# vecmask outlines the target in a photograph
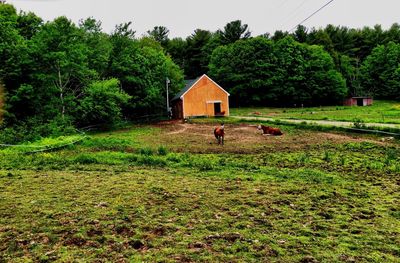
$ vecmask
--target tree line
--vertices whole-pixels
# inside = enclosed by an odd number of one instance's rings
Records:
[[[247,25],[238,20],[229,23],[223,28],[215,32],[211,32],[204,30],[195,30],[193,34],[185,39],[179,38],[168,39],[168,30],[164,27],[157,27],[148,33],[160,43],[176,63],[183,69],[187,78],[193,78],[202,73],[207,73],[225,86],[231,94],[236,106],[267,105],[298,105],[303,103],[310,105],[332,104],[337,103],[347,96],[372,96],[379,99],[400,99],[399,57],[400,45],[400,25],[395,23],[386,31],[379,25],[357,29],[340,26],[329,25],[324,28],[314,28],[308,29],[300,24],[294,32],[277,31],[272,35],[268,33],[256,37],[252,37]],[[318,65],[319,61],[326,65],[312,68],[311,64]],[[290,67],[288,72],[286,63],[293,63],[294,67]],[[308,77],[313,73],[313,81]],[[269,54],[262,53],[268,49]],[[324,79],[318,80],[324,74]]]
[[[3,118],[2,127],[3,140],[17,140],[62,133],[69,129],[96,124],[112,125],[124,120],[133,119],[144,115],[165,114],[166,95],[165,82],[167,77],[171,80],[170,89],[172,96],[183,87],[183,79],[195,78],[206,72],[231,93],[231,103],[236,106],[299,106],[320,105],[340,103],[346,96],[370,95],[381,99],[400,99],[400,27],[397,23],[385,31],[379,26],[356,29],[329,25],[324,28],[310,30],[300,25],[293,33],[277,31],[272,35],[268,34],[253,37],[247,25],[238,20],[229,23],[215,32],[198,29],[186,38],[169,38],[169,30],[161,25],[148,31],[146,36],[137,38],[131,22],[119,24],[109,35],[103,32],[100,21],[90,18],[80,21],[77,26],[64,16],[45,22],[33,13],[19,12],[10,4],[0,4],[0,89],[5,91],[0,97],[0,105],[5,104],[0,114]]]
[[[0,4],[0,80],[5,90],[5,103],[2,127],[3,140],[16,141],[63,133],[74,128],[100,124],[111,126],[123,120],[128,120],[145,115],[164,114],[166,106],[166,91],[165,84],[167,76],[171,81],[170,88],[171,93],[177,93],[183,86],[183,72],[173,61],[158,42],[149,37],[137,38],[130,22],[117,25],[111,34],[102,33],[101,23],[92,18],[81,20],[77,26],[65,17],[59,17],[47,23],[33,13],[17,12],[13,6],[8,4]]]

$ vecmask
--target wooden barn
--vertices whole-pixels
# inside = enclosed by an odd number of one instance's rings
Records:
[[[229,98],[230,94],[226,91],[209,77],[205,74],[194,80],[187,80],[185,87],[171,100],[173,118],[178,119],[184,119],[190,117],[207,116],[205,117],[222,116],[229,116]]]
[[[373,104],[373,99],[370,97],[353,97],[346,99],[344,102],[344,106],[369,106]]]

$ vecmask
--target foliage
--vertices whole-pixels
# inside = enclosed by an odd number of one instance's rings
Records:
[[[248,30],[248,26],[247,24],[243,24],[243,26],[241,20],[235,20],[226,24],[223,30],[218,30],[217,32],[220,36],[220,40],[223,45],[225,45],[233,43],[241,39],[245,39],[250,38],[251,34]]]
[[[210,40],[212,36],[211,32],[206,30],[196,29],[193,34],[186,39],[187,45],[185,54],[187,62],[184,69],[186,77],[190,79],[193,79],[200,76],[208,71],[208,63],[203,60],[204,55],[205,56],[203,48]]]
[[[169,31],[166,27],[162,26],[155,26],[151,31],[147,31],[148,35],[156,41],[159,42],[164,48],[167,44],[168,46],[168,39]]]
[[[85,98],[85,90],[94,82],[110,79],[118,79],[121,89],[131,97],[123,109],[121,119],[136,119],[142,116],[158,116],[165,115],[166,98],[165,81],[167,77],[171,80],[170,91],[172,96],[183,87],[183,77],[195,78],[207,72],[232,94],[232,104],[257,106],[274,105],[283,106],[306,105],[321,105],[338,103],[345,95],[363,95],[370,93],[379,98],[398,99],[398,44],[400,37],[400,25],[394,24],[387,30],[378,25],[356,29],[329,25],[324,28],[310,29],[300,26],[292,33],[280,31],[252,38],[246,24],[239,20],[229,22],[221,29],[214,32],[198,29],[185,39],[180,38],[168,39],[169,29],[163,26],[157,26],[148,31],[148,36],[137,38],[132,22],[120,23],[111,34],[103,33],[101,22],[91,17],[80,21],[77,26],[66,17],[59,17],[46,23],[34,13],[18,12],[11,4],[1,4],[0,9],[0,81],[4,84],[2,128],[39,126],[44,127],[54,119],[62,119],[67,128],[74,124],[94,122],[84,119],[77,112]]]
[[[331,56],[320,47],[296,43],[292,38],[285,38],[275,43],[264,38],[259,37],[245,41],[239,41],[227,46],[218,47],[213,53],[209,67],[211,76],[228,89],[236,99],[235,106],[254,105],[296,105],[328,104],[340,101],[347,93],[345,82],[340,73],[336,71]]]
[[[119,122],[122,116],[122,107],[127,103],[130,98],[126,93],[120,90],[118,79],[110,79],[110,80],[94,82],[84,89],[84,94],[76,113],[80,117],[79,126],[86,126],[96,124],[112,125]]]
[[[21,132],[21,138],[26,138],[25,127],[35,126],[39,129],[32,128],[33,136],[48,136],[47,132],[40,134],[36,133],[54,119],[61,118],[66,129],[73,124],[91,124],[99,121],[111,125],[123,118],[128,119],[147,114],[165,114],[165,80],[167,76],[171,80],[170,91],[172,95],[183,87],[183,75],[181,71],[165,53],[162,47],[155,40],[135,39],[135,31],[131,28],[132,22],[118,24],[111,36],[102,32],[101,23],[90,17],[80,22],[78,27],[64,16],[45,23],[33,13],[17,13],[13,5],[3,4],[0,7],[0,64],[0,82],[4,84],[5,91],[1,91],[2,97],[6,93],[5,105],[2,109],[3,126],[8,129],[6,134],[12,134],[14,129]],[[120,87],[113,86],[113,93],[106,89],[93,88],[105,79],[115,79],[120,83]],[[124,103],[123,112],[119,109],[122,105],[121,96],[124,92],[131,96],[129,103]],[[96,114],[90,107],[96,108]],[[106,80],[104,87],[109,86]],[[110,93],[116,95],[109,97]]]
[[[362,84],[365,91],[377,98],[388,99],[400,99],[400,44],[391,42],[386,45],[381,45],[374,48],[372,52],[365,60],[361,68],[362,76]]]

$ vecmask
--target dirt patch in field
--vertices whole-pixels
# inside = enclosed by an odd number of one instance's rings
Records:
[[[225,124],[225,142],[224,146],[218,145],[213,133],[213,131],[216,126],[212,124],[192,124],[177,122],[167,122],[154,125],[161,129],[160,134],[150,139],[154,145],[167,145],[172,150],[180,152],[205,153],[259,153],[269,151],[293,151],[313,148],[328,144],[336,144],[348,142],[370,142],[378,144],[384,144],[383,142],[360,136],[349,135],[340,133],[320,132],[307,131],[303,130],[287,131],[283,130],[284,136],[270,136],[262,135],[256,125],[244,124],[235,125],[229,124]]]

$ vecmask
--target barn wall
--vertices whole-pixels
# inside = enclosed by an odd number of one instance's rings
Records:
[[[178,99],[172,103],[172,115],[174,119],[183,119],[183,115],[182,100]]]
[[[229,104],[228,97],[227,93],[220,89],[219,87],[206,77],[202,77],[184,96],[183,108],[184,110],[184,117],[193,116],[214,116],[214,103],[206,103],[213,101],[221,101],[221,111],[225,111],[225,116],[229,116]]]
[[[352,98],[348,98],[350,99],[346,99],[344,102],[344,106],[352,106],[357,105],[357,100]]]

